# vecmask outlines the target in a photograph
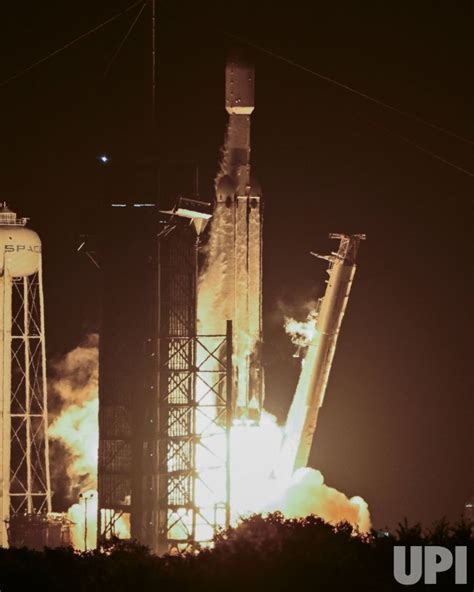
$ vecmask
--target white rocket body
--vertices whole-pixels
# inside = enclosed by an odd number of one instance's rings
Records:
[[[325,294],[320,303],[315,326],[314,336],[309,344],[303,363],[296,391],[289,411],[284,442],[282,450],[282,466],[291,473],[300,468],[307,466],[317,422],[319,410],[323,403],[338,338],[356,269],[355,258],[359,242],[365,236],[361,235],[346,236],[342,235],[330,235],[334,238],[341,238],[339,252],[325,258],[331,262],[328,271],[329,277]]]
[[[263,216],[260,190],[252,185],[250,175],[250,117],[254,107],[254,68],[237,60],[230,60],[226,67],[226,109],[229,115],[229,119],[220,176],[216,182],[217,201],[213,219],[213,231],[218,234],[219,248],[225,263],[225,271],[222,306],[224,319],[233,320],[234,372],[234,414],[236,418],[258,419],[262,408],[264,395],[264,381],[261,356],[262,338],[262,232]]]

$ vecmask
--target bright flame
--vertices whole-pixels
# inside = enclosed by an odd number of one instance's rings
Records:
[[[74,527],[71,532],[71,540],[73,547],[82,551],[96,549],[98,498],[97,490],[86,490],[80,494],[79,502],[72,505],[68,511],[68,518],[74,522]],[[116,520],[114,524],[116,535],[121,538],[128,538],[130,531],[130,523],[128,514],[124,514]],[[105,516],[108,510],[102,510],[102,516],[105,520]]]
[[[94,490],[86,490],[81,493],[80,501],[72,505],[68,510],[68,518],[75,524],[71,531],[71,542],[74,548],[82,551],[94,549],[96,545],[97,525],[97,492]]]
[[[287,518],[305,517],[313,513],[332,525],[345,520],[361,532],[369,532],[371,524],[367,503],[361,498],[356,496],[349,499],[342,493],[326,485],[320,471],[310,468],[299,469],[291,477],[291,472],[280,468],[279,464],[284,462],[284,458],[280,455],[284,432],[284,428],[277,425],[276,419],[264,411],[259,425],[234,425],[232,429],[232,465],[231,478],[232,488],[231,497],[234,523],[246,514],[279,511]]]
[[[234,521],[244,514],[267,511],[270,507],[274,506],[283,493],[284,484],[275,479],[275,457],[281,445],[283,434],[274,417],[264,411],[259,425],[233,423],[231,435],[231,501],[232,513]]]

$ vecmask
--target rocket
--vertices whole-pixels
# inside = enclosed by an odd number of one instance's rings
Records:
[[[317,257],[329,261],[328,278],[324,297],[319,300],[314,333],[307,349],[296,390],[288,415],[281,455],[281,468],[290,476],[294,471],[307,466],[318,419],[319,410],[323,403],[330,372],[341,327],[356,270],[356,258],[360,241],[366,239],[364,234],[347,235],[343,234],[330,234],[330,238],[340,240],[339,249],[329,255],[311,254]]]
[[[258,420],[263,405],[264,393],[264,376],[262,366],[262,231],[263,218],[261,190],[251,181],[250,151],[251,115],[254,109],[254,87],[255,75],[253,66],[240,58],[232,58],[227,62],[225,76],[225,107],[229,117],[221,165],[221,170],[216,180],[216,202],[213,219],[214,230],[219,236],[219,245],[225,265],[224,284],[222,291],[224,313],[233,323],[233,412],[236,419]]]

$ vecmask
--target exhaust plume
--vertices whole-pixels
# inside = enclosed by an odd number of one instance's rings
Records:
[[[67,465],[67,475],[70,481],[70,496],[77,494],[86,489],[95,489],[97,484],[98,418],[98,337],[95,333],[86,337],[82,344],[67,354],[53,365],[55,377],[51,382],[52,391],[60,397],[60,409],[50,423],[49,436],[53,441],[59,441],[66,449],[69,455],[69,461]]]
[[[95,548],[97,517],[97,491],[98,433],[98,335],[92,334],[87,336],[83,343],[54,363],[53,368],[55,376],[50,385],[52,390],[60,399],[60,406],[50,424],[48,434],[53,443],[59,443],[67,455],[53,474],[54,479],[58,484],[67,477],[69,481],[68,496],[69,503],[68,518],[74,523],[71,532],[72,543],[75,548],[82,550]]]

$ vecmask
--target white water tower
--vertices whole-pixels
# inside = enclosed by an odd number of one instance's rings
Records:
[[[47,431],[47,396],[41,242],[37,233],[26,227],[27,218],[20,218],[3,203],[0,207],[0,547],[8,547],[8,526],[13,517],[47,513],[51,511],[51,491],[50,484]]]

